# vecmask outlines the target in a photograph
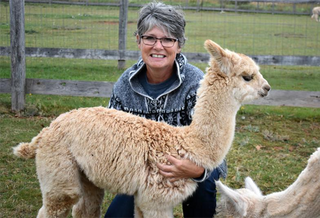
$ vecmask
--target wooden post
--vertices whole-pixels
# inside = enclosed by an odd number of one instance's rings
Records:
[[[25,30],[24,26],[25,22],[24,15],[24,0],[10,0],[10,30],[11,52],[11,109],[16,112],[23,110],[25,106],[25,94],[26,76],[25,53]]]
[[[235,0],[235,11],[237,14],[238,10],[238,4],[237,0]]]
[[[124,69],[125,67],[125,58],[126,46],[127,28],[128,7],[128,0],[122,0],[120,1],[119,20],[119,42],[118,49],[119,47],[119,52],[118,69]]]
[[[272,15],[274,15],[275,5],[274,1],[272,4]]]
[[[221,12],[224,12],[225,6],[224,0],[220,0],[220,4]]]
[[[197,12],[201,11],[200,10],[200,0],[197,0]]]

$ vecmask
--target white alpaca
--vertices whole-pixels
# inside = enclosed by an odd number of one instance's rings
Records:
[[[117,193],[123,193],[135,196],[135,217],[154,218],[166,218],[173,217],[173,207],[184,200],[195,191],[197,184],[191,179],[182,179],[175,182],[171,182],[159,173],[156,164],[166,162],[165,154],[170,154],[179,158],[187,158],[207,169],[212,170],[220,164],[226,155],[233,141],[236,114],[242,103],[266,96],[271,87],[259,72],[259,68],[252,59],[244,55],[223,49],[212,41],[207,40],[204,45],[211,55],[211,62],[206,74],[200,85],[198,92],[198,97],[191,125],[184,127],[174,127],[164,123],[156,122],[120,111],[100,107],[78,109],[61,115],[51,123],[49,127],[45,128],[29,143],[21,143],[13,149],[16,156],[27,158],[36,158],[37,171],[43,198],[43,205],[39,212],[37,217],[66,217],[72,207],[73,217],[99,217],[101,204],[103,199],[104,189]]]
[[[313,7],[311,19],[313,19],[319,22],[320,8],[320,7],[315,7],[314,9]]]
[[[263,196],[260,190],[251,178],[247,177],[245,181],[246,188],[244,189],[233,190],[222,184],[220,181],[216,182],[218,189],[221,193],[221,198],[218,204],[218,217],[239,218],[320,218],[320,147],[317,151],[312,154],[308,161],[307,167],[303,170],[295,182],[284,191],[270,194],[265,196]]]

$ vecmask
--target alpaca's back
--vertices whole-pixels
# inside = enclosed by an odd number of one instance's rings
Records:
[[[45,149],[49,156],[55,151],[59,153],[63,148],[68,150],[74,158],[77,164],[87,177],[98,187],[115,192],[134,194],[136,191],[147,178],[151,184],[163,180],[161,175],[157,173],[156,162],[165,162],[164,154],[166,153],[177,156],[177,149],[181,143],[178,128],[162,123],[155,122],[133,115],[120,111],[99,107],[94,108],[84,108],[71,111],[61,115],[47,128],[45,132],[39,134],[39,150]],[[111,173],[118,176],[110,176]],[[124,180],[130,180],[130,183]]]

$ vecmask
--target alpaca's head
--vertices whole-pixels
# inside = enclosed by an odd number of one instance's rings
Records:
[[[225,78],[226,84],[232,90],[235,100],[241,104],[256,99],[267,96],[271,88],[267,81],[264,79],[259,70],[260,70],[259,66],[249,57],[245,55],[236,53],[222,48],[217,44],[210,40],[206,40],[205,47],[211,56],[209,64],[210,66],[207,70],[206,78],[212,76],[212,81],[208,78],[208,83],[214,82],[219,78]]]
[[[276,192],[265,196],[263,196],[260,190],[250,177],[247,177],[245,181],[245,188],[234,190],[221,183],[220,181],[216,181],[217,188],[221,195],[217,207],[217,217],[237,218],[278,217],[319,217],[320,211],[319,204],[320,206],[320,199],[319,195],[320,191],[319,184],[320,176],[320,146],[309,158],[307,166],[300,174],[296,181],[285,190],[280,192]],[[282,205],[279,204],[280,201]]]
[[[245,181],[245,188],[234,190],[221,183],[220,181],[216,181],[217,187],[221,195],[218,203],[217,210],[217,217],[238,218],[250,218],[261,217],[264,212],[265,208],[265,204],[263,200],[263,196],[260,190],[250,177],[247,177]]]

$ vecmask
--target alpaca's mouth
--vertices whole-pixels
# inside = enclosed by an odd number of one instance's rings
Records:
[[[269,92],[270,91],[260,91],[258,92],[259,96],[264,97],[268,96]]]
[[[258,94],[262,97],[266,97],[268,94],[268,92],[259,92]]]

